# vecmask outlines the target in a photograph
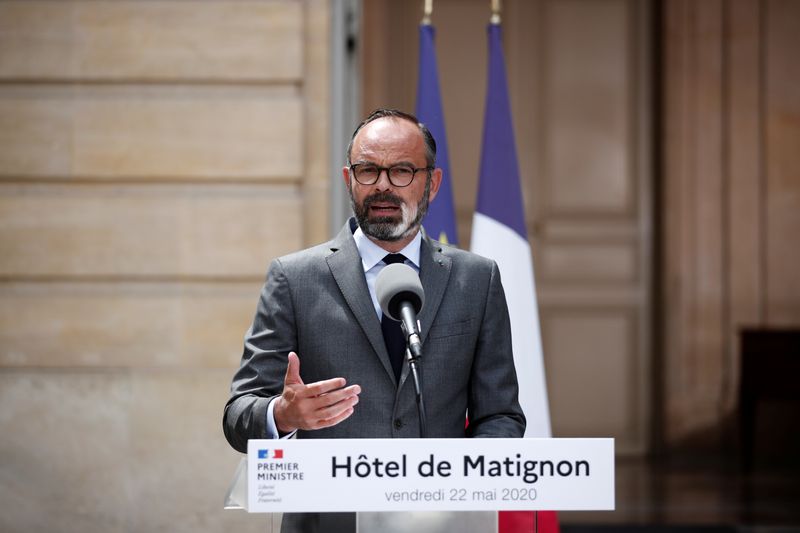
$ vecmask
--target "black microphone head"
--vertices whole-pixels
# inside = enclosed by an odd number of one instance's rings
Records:
[[[400,304],[405,301],[410,303],[418,315],[424,305],[424,292],[418,275],[413,268],[401,263],[387,265],[377,276],[375,287],[377,298],[383,313],[400,322],[401,318],[399,308]]]

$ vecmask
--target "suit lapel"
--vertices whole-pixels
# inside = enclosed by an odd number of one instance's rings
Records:
[[[352,236],[349,222],[333,242],[331,247],[332,253],[326,258],[330,271],[347,303],[392,381],[396,382],[386,348],[378,319],[370,297],[359,253]]]

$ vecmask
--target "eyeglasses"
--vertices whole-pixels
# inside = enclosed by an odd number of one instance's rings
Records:
[[[404,164],[398,164],[387,167],[383,167],[370,163],[353,164],[349,167],[352,174],[355,178],[357,182],[363,185],[373,185],[379,180],[383,171],[387,172],[389,182],[396,187],[405,187],[411,184],[417,172],[424,171],[430,172],[435,167],[426,167],[416,168],[412,166]]]

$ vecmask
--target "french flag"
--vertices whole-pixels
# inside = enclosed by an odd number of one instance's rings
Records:
[[[492,23],[488,27],[489,47],[489,69],[477,205],[473,220],[471,251],[497,261],[505,290],[510,316],[514,356],[520,390],[520,403],[527,419],[526,438],[551,437],[550,421],[532,259],[527,234],[505,67],[500,24]],[[545,533],[557,532],[559,529],[555,511],[534,513],[526,512],[499,512],[499,532],[504,533],[534,530]]]
[[[441,98],[435,47],[435,29],[430,23],[423,23],[419,29],[419,66],[416,102],[416,117],[429,129],[437,143],[437,166],[442,169],[442,182],[436,200],[431,203],[423,224],[428,235],[434,239],[454,245],[458,244],[448,148],[442,102]]]

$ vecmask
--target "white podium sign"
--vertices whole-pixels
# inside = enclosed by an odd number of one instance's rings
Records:
[[[530,510],[614,510],[614,439],[310,439],[306,440],[250,440],[248,444],[248,511],[253,512],[344,512]]]

